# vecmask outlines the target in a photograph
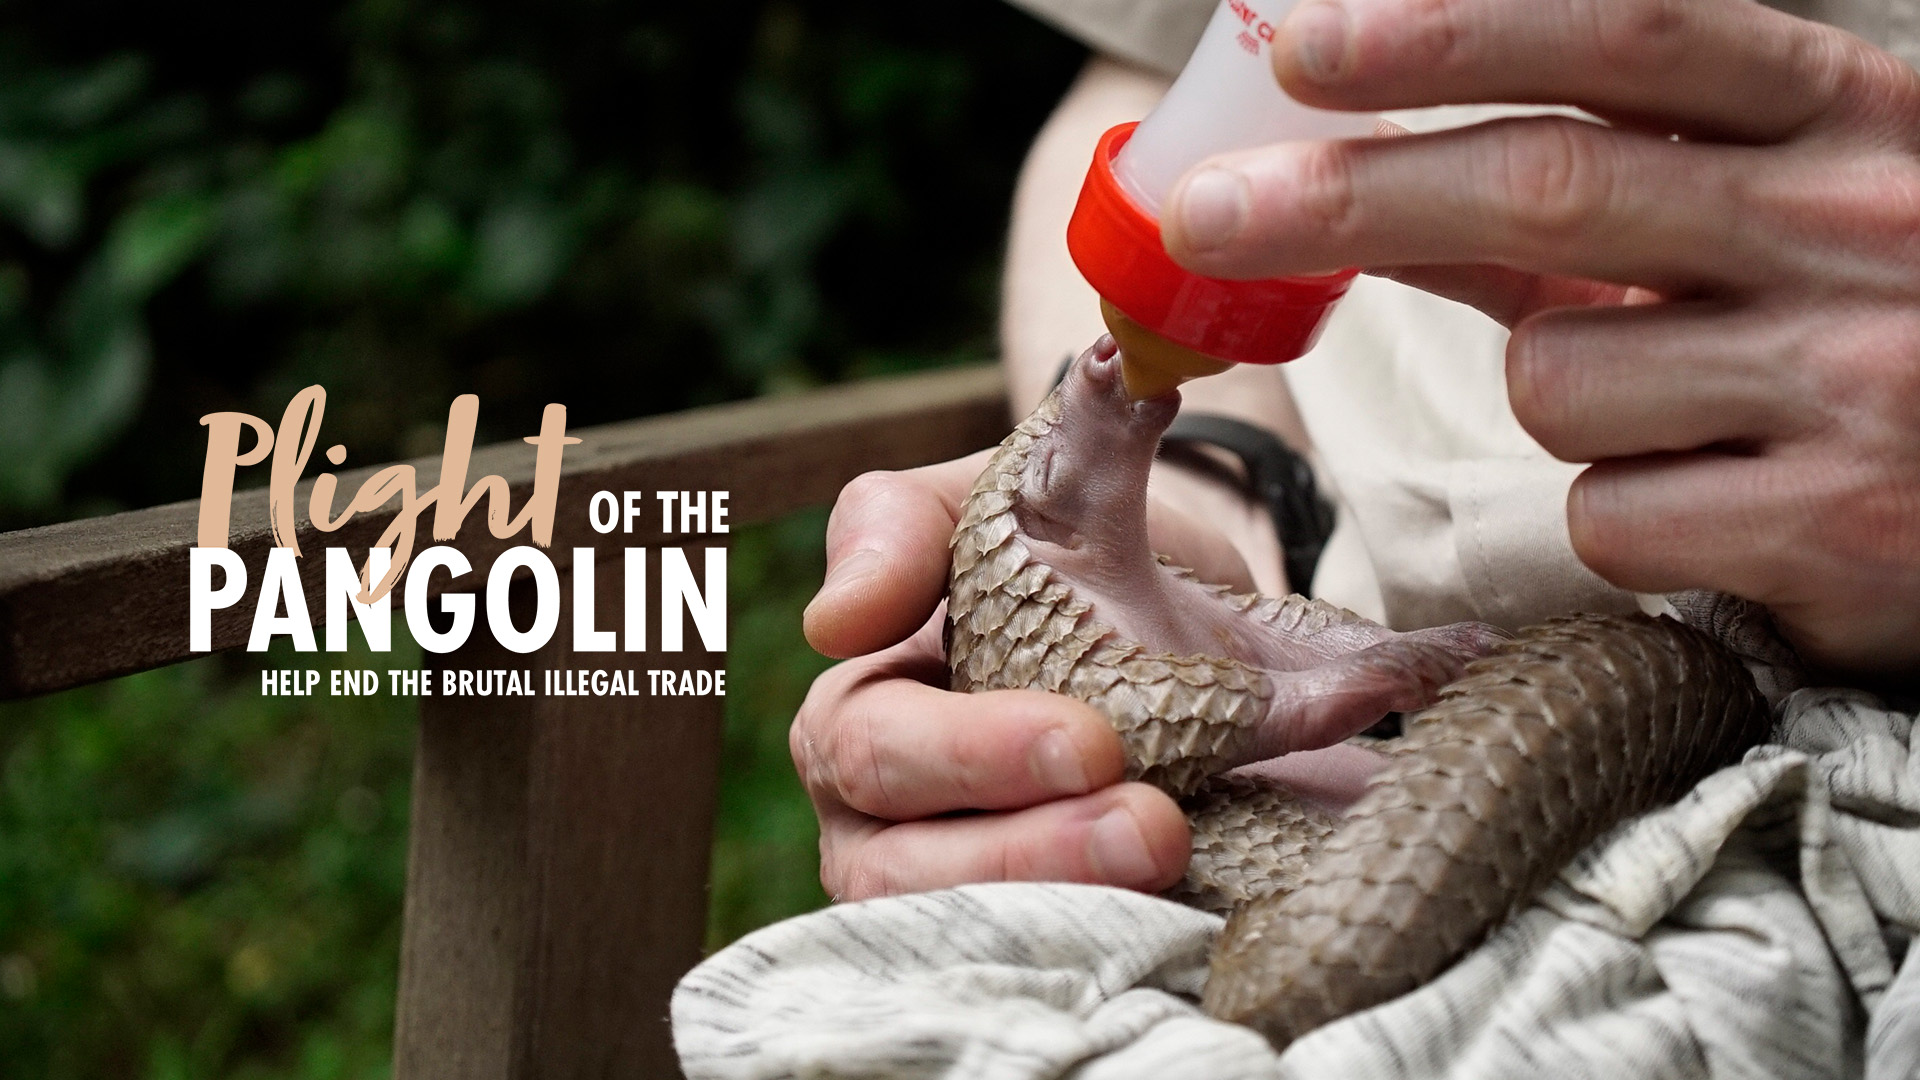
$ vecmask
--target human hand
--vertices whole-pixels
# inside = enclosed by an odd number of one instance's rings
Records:
[[[1263,277],[1361,265],[1477,307],[1513,328],[1506,368],[1515,415],[1544,448],[1564,460],[1596,463],[1574,483],[1567,510],[1575,551],[1604,578],[1639,592],[1711,587],[1768,604],[1808,661],[1855,672],[1913,672],[1920,659],[1920,77],[1900,60],[1842,32],[1741,0],[1313,0],[1295,11],[1272,43],[1278,76],[1294,96],[1321,107],[1378,110],[1476,101],[1578,105],[1613,126],[1560,117],[1504,121],[1429,135],[1320,144],[1285,144],[1223,156],[1196,169],[1171,196],[1163,222],[1169,251],[1192,270],[1223,277]]]
[[[866,474],[849,484],[836,503],[827,531],[828,574],[805,616],[807,638],[822,654],[853,658],[819,676],[798,713],[789,737],[794,761],[820,819],[822,883],[835,899],[856,899],[983,880],[1073,880],[1148,889],[1167,888],[1183,875],[1191,842],[1184,817],[1170,797],[1142,783],[1125,783],[1120,739],[1097,710],[1074,699],[1038,691],[949,692],[941,637],[951,535],[965,496],[988,459],[985,453],[907,472]],[[1235,549],[1215,533],[1158,506],[1148,512],[1155,548],[1192,563],[1203,578],[1251,589],[1251,578]]]

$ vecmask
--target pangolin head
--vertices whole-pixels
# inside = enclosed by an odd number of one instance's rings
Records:
[[[1073,362],[1059,386],[1035,414],[1034,441],[1022,466],[1016,508],[1024,533],[1071,549],[1110,538],[1144,543],[1146,479],[1161,437],[1179,409],[1180,397],[1176,390],[1139,402],[1129,401],[1122,381],[1119,352],[1112,336],[1103,336]]]

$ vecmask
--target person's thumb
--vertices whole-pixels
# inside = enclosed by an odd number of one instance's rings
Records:
[[[826,537],[827,567],[824,583],[803,614],[805,635],[814,649],[830,657],[845,658],[877,651],[904,640],[924,625],[945,592],[949,567],[948,543],[956,522],[960,500],[985,461],[979,454],[951,462],[904,472],[873,472],[858,477],[843,489],[830,518]]]

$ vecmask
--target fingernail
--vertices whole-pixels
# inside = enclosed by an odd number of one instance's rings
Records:
[[[1030,752],[1030,768],[1037,781],[1048,791],[1065,795],[1082,794],[1089,790],[1089,781],[1077,744],[1066,731],[1055,729],[1047,733],[1035,742]]]
[[[1145,839],[1133,815],[1125,808],[1114,808],[1098,819],[1091,829],[1090,858],[1096,873],[1103,882],[1121,885],[1137,885],[1153,881],[1159,873]]]
[[[1296,41],[1298,65],[1306,76],[1316,82],[1327,83],[1345,78],[1349,66],[1347,45],[1351,30],[1351,19],[1343,5],[1318,1],[1297,9],[1285,23],[1285,29]]]
[[[1202,170],[1187,181],[1180,195],[1180,211],[1183,237],[1190,250],[1205,251],[1222,247],[1234,239],[1242,229],[1250,212],[1250,191],[1244,175],[1229,169],[1214,167]]]

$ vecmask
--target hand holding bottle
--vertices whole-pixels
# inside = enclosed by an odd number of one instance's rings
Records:
[[[1540,117],[1404,138],[1276,145],[1220,156],[1184,176],[1162,215],[1168,251],[1196,274],[1257,279],[1358,265],[1472,304],[1514,328],[1507,359],[1510,397],[1519,420],[1556,457],[1594,464],[1572,488],[1568,510],[1576,550],[1602,577],[1639,592],[1711,587],[1767,603],[1808,659],[1837,669],[1910,676],[1920,664],[1920,91],[1915,70],[1855,37],[1742,0],[1311,0],[1281,26],[1272,45],[1278,78],[1297,98],[1320,107],[1375,110],[1480,101],[1576,105],[1612,123]]]

